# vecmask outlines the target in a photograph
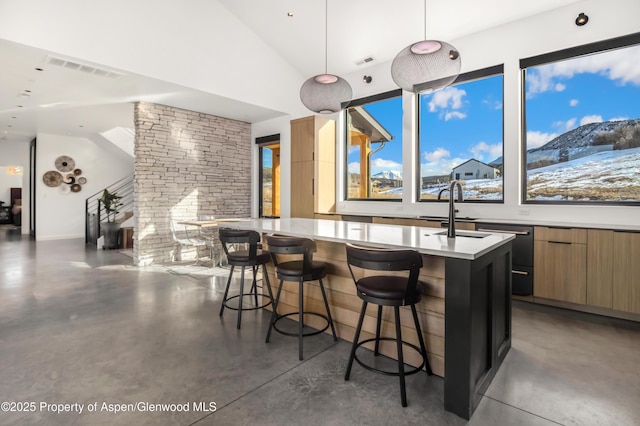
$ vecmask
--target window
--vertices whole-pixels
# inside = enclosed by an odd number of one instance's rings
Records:
[[[347,124],[347,167],[346,192],[348,200],[362,199],[389,200],[401,200],[403,187],[402,162],[402,95],[400,89],[389,93],[354,101],[346,110]]]
[[[259,146],[259,161],[260,165],[259,174],[259,217],[280,217],[280,134],[268,136],[257,138],[256,142]]]
[[[640,81],[640,34],[633,35],[521,60],[524,82],[525,145],[523,162],[525,166],[523,198],[525,203],[617,204],[640,204]]]
[[[503,66],[498,66],[461,75],[452,86],[432,93],[420,95],[419,118],[420,201],[436,201],[441,190],[449,187],[449,183],[452,179],[459,180],[462,184],[465,201],[492,202],[502,202],[503,198]]]

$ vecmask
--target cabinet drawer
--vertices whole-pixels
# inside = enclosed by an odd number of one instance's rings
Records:
[[[512,294],[523,296],[533,295],[533,267],[521,266],[512,265]]]
[[[587,244],[587,229],[567,228],[541,227],[535,227],[535,241],[545,241],[562,243],[566,243]]]
[[[512,261],[513,265],[533,266],[533,234],[534,230],[533,226],[511,225],[479,223],[477,223],[476,226],[476,231],[506,233],[514,233],[516,236],[512,243]]]

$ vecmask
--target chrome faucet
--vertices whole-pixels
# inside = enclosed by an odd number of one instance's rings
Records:
[[[448,191],[449,193],[449,204],[448,225],[447,238],[456,238],[455,227],[455,214],[457,211],[454,205],[454,198],[456,187],[457,187],[458,202],[463,202],[463,192],[462,187],[459,181],[455,180],[450,182],[450,187],[441,190],[438,195],[438,200],[440,200],[442,193]]]

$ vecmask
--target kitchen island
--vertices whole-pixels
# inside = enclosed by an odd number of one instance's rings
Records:
[[[374,247],[398,249],[409,248],[422,253],[424,265],[419,278],[425,284],[423,301],[417,306],[433,372],[444,378],[444,405],[446,410],[469,419],[509,350],[511,343],[511,241],[515,236],[511,234],[498,234],[459,230],[455,239],[447,238],[446,229],[313,219],[292,218],[288,219],[259,219],[224,224],[229,228],[255,230],[259,232],[310,238],[315,240],[319,249],[313,258],[327,263],[329,272],[325,285],[329,291],[328,298],[339,337],[352,342],[360,304],[346,264],[345,242]],[[320,312],[324,310],[318,287],[311,284],[309,290],[305,290],[305,310]],[[284,290],[279,308],[280,314],[297,311],[297,288]],[[366,316],[363,332],[373,335],[375,328],[375,311]],[[393,330],[393,319],[387,316],[383,321],[382,335]],[[395,356],[392,345],[382,346],[381,352],[391,357]],[[408,364],[419,365],[418,357],[407,356],[405,360]],[[322,323],[314,324],[314,316],[309,316],[309,325],[322,329]],[[409,341],[416,331],[403,333]],[[274,275],[270,280],[272,285],[278,285]],[[401,315],[411,315],[408,310]]]

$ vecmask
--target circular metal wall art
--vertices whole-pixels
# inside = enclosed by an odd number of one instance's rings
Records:
[[[67,172],[72,171],[75,167],[75,162],[71,157],[67,156],[59,156],[55,161],[55,165],[58,170],[62,172]]]
[[[75,169],[73,172],[74,175],[78,176],[82,174],[82,170],[80,169]]]
[[[81,190],[81,185],[75,183],[70,186],[71,192],[80,192]]]
[[[76,179],[74,174],[70,173],[66,175],[65,174],[63,181],[68,184],[72,184],[76,183]]]
[[[71,189],[69,185],[61,185],[58,187],[60,192],[63,194],[67,194],[71,192]]]
[[[86,184],[87,180],[85,177],[80,177],[79,179],[78,177],[77,183],[82,184]]]
[[[55,187],[59,186],[63,182],[63,178],[61,174],[59,172],[55,171],[47,171],[43,176],[43,182],[49,187]]]

